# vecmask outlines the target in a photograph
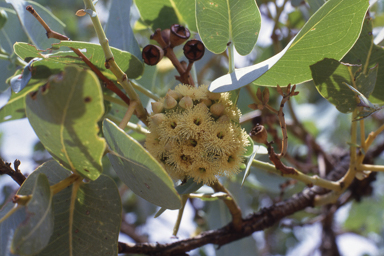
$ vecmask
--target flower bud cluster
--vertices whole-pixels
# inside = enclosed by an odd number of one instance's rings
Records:
[[[193,87],[185,85],[179,85],[173,90],[169,90],[165,97],[152,104],[153,113],[149,116],[149,128],[151,132],[147,137],[145,145],[147,149],[165,168],[172,178],[177,179],[192,178],[197,182],[208,184],[215,181],[218,176],[226,176],[238,173],[242,164],[245,147],[249,144],[246,132],[242,130],[239,124],[240,111],[232,103],[228,93],[210,93],[207,86]]]

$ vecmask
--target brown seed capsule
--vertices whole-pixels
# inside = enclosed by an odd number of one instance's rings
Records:
[[[204,54],[205,50],[204,44],[198,40],[197,40],[193,39],[195,40],[190,40],[183,46],[184,54],[188,60],[192,61],[196,61],[202,58]]]
[[[144,47],[142,51],[142,57],[145,63],[152,66],[158,64],[163,57],[164,55],[164,50],[159,47],[155,45],[148,45]]]
[[[164,102],[164,108],[168,109],[172,109],[173,108],[177,105],[177,101],[171,96],[168,94],[166,94]]]
[[[153,112],[156,113],[161,113],[163,111],[164,107],[163,103],[159,102],[151,102]]]
[[[249,134],[250,137],[257,143],[263,144],[267,144],[267,135],[268,135],[266,130],[264,126],[262,125],[257,124],[251,131]]]
[[[178,24],[175,24],[171,26],[170,31],[170,45],[172,48],[176,46],[180,45],[186,41],[190,36],[190,31],[186,28],[185,27]]]
[[[179,102],[180,107],[181,107],[185,109],[190,108],[193,106],[193,102],[191,98],[188,96],[184,96]]]
[[[168,45],[170,44],[170,33],[171,35],[170,29],[165,29],[161,31],[161,35],[163,39],[167,46]]]

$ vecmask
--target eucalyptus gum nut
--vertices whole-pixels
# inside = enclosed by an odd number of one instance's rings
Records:
[[[164,114],[160,113],[159,113],[157,114],[156,114],[150,117],[150,119],[153,124],[158,126],[159,125],[166,119],[166,116]]]
[[[160,113],[164,110],[164,106],[163,103],[159,102],[151,102],[153,112],[156,113]]]
[[[0,29],[2,29],[6,23],[8,18],[7,14],[5,10],[0,10]]]
[[[201,99],[201,103],[203,103],[208,107],[212,105],[212,101],[209,99]]]
[[[170,29],[165,29],[161,31],[161,35],[163,39],[167,46],[168,45],[170,44]]]
[[[224,105],[223,105],[220,103],[217,103],[213,104],[210,108],[210,112],[215,116],[219,117],[223,114],[225,109]]]
[[[218,93],[208,92],[207,95],[209,99],[214,100],[219,100],[221,97],[221,93]]]
[[[171,96],[167,93],[164,100],[164,108],[166,109],[170,109],[174,108],[177,104],[177,101]]]
[[[181,94],[173,90],[169,89],[167,93],[167,95],[172,96],[175,100],[179,100],[181,98]]]
[[[179,106],[185,109],[190,108],[193,106],[193,102],[191,98],[188,96],[186,96],[182,98],[179,103]]]
[[[176,46],[180,45],[186,41],[190,36],[190,31],[186,28],[185,27],[178,24],[175,24],[171,26],[170,31],[170,43],[172,48]]]

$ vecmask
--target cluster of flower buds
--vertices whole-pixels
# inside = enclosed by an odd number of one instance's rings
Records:
[[[151,37],[151,39],[155,40],[160,46],[150,44],[144,47],[142,51],[142,57],[144,61],[147,65],[157,65],[164,56],[168,57],[176,68],[180,75],[177,79],[183,83],[193,85],[193,81],[189,80],[189,72],[191,68],[194,61],[200,60],[203,56],[205,51],[205,48],[202,42],[194,39],[187,41],[191,35],[190,31],[186,28],[178,24],[174,24],[168,29],[163,30],[157,29]],[[189,65],[182,65],[176,57],[173,51],[173,48],[182,44],[185,43],[183,49],[185,57],[189,60]]]
[[[173,90],[169,90],[164,98],[152,103],[153,112],[149,118],[149,129],[151,133],[147,135],[146,148],[165,168],[173,179],[193,178],[195,181],[207,184],[215,181],[217,176],[230,175],[239,172],[246,146],[249,144],[246,133],[238,124],[240,112],[230,99],[229,93],[213,93],[208,91],[208,86],[193,87],[185,85],[179,85]]]

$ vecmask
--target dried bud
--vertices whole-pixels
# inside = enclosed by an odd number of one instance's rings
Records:
[[[212,101],[209,99],[201,99],[200,102],[203,103],[208,107],[212,105]]]
[[[185,108],[183,109],[191,108],[193,106],[193,102],[191,98],[188,96],[186,96],[182,98],[179,102],[180,107]]]
[[[191,40],[186,43],[183,48],[184,52],[184,54],[188,60],[192,61],[196,61],[202,58],[204,54],[205,50],[203,43],[198,40],[193,39],[195,40]]]
[[[150,117],[150,120],[153,124],[158,126],[159,125],[164,121],[166,117],[165,115],[161,113],[158,113]]]
[[[262,101],[262,93],[260,87],[258,87],[257,90],[256,94],[257,98],[261,103]]]
[[[214,100],[219,100],[221,97],[221,93],[219,93],[207,92],[207,95],[209,99]]]
[[[170,33],[171,35],[170,29],[165,29],[161,31],[161,35],[166,45],[169,45],[170,43]]]
[[[249,134],[250,137],[257,143],[263,144],[267,144],[267,135],[268,135],[266,130],[264,126],[262,125],[257,124],[251,131]]]
[[[282,96],[284,96],[284,94],[282,89],[278,84],[276,89],[278,93]]]
[[[263,105],[265,105],[269,102],[270,92],[269,94],[269,89],[267,88],[266,87],[263,91],[263,97],[262,101]]]
[[[164,107],[163,103],[159,102],[151,102],[153,112],[156,113],[161,113],[163,111]]]
[[[224,113],[225,108],[223,104],[219,103],[217,103],[213,104],[210,108],[210,111],[214,116],[219,117]]]
[[[164,50],[159,47],[155,45],[148,45],[144,47],[142,51],[142,57],[145,63],[152,66],[158,64],[163,57],[164,55]]]
[[[171,26],[170,31],[171,31],[170,36],[170,45],[172,48],[176,46],[180,45],[186,41],[190,36],[190,31],[186,28],[185,27],[178,24],[175,24]]]
[[[8,19],[8,16],[5,10],[1,9],[3,10],[0,10],[0,29],[2,29],[6,23]]]
[[[177,105],[177,101],[171,96],[167,93],[165,97],[164,104],[164,108],[168,109],[172,109],[173,108]]]
[[[168,95],[172,97],[176,100],[179,100],[180,99],[182,95],[179,93],[173,90],[169,89],[167,93]]]

